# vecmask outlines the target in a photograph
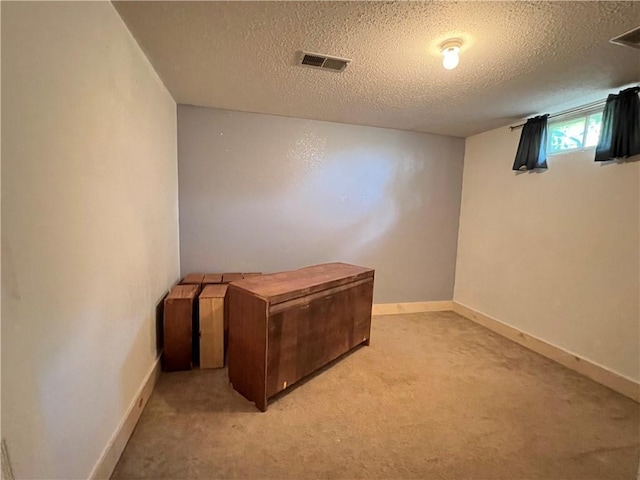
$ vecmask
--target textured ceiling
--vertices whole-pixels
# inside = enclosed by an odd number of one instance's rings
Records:
[[[640,2],[332,2],[142,2],[112,2],[178,103],[434,133],[466,137],[536,113],[551,112],[601,99],[620,87],[640,80],[640,51],[607,43],[610,38],[640,25]],[[337,73],[295,66],[295,60],[300,49],[354,59],[345,71]],[[439,43],[454,36],[464,40],[458,68],[449,72],[442,67]]]

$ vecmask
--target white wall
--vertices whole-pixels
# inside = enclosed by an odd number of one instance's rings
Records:
[[[463,139],[402,131],[186,106],[178,106],[178,127],[181,258],[182,273],[193,271],[280,271],[329,261],[344,261],[376,268],[375,302],[380,303],[452,299],[464,144]]]
[[[640,252],[640,211],[639,162],[620,164],[601,164],[593,161],[594,150],[549,157],[549,168],[547,172],[517,174],[511,170],[521,132],[502,128],[467,138],[466,143],[462,202],[454,299],[462,304],[637,381],[640,377]]]
[[[179,274],[177,188],[176,105],[109,2],[2,2],[2,429],[16,478],[87,478],[156,358],[155,305]]]

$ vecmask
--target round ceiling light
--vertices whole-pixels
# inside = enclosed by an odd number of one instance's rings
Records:
[[[460,49],[462,45],[462,41],[458,39],[450,39],[445,42],[441,45],[441,49],[443,56],[443,64],[444,68],[449,70],[454,69],[458,65],[459,61],[459,55]]]

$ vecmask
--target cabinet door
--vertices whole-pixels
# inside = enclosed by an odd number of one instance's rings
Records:
[[[349,347],[350,349],[361,343],[369,340],[370,336],[373,293],[373,280],[360,284],[347,291],[347,297],[346,301],[352,324],[352,330],[349,339]]]
[[[373,280],[310,301],[275,314],[269,318],[268,333],[267,378],[267,397],[271,396],[325,365],[369,338]]]

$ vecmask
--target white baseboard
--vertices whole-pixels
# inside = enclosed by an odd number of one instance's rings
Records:
[[[372,315],[387,315],[413,313],[440,311],[448,311],[453,310],[453,301],[434,301],[422,302],[400,303],[374,304],[372,308]]]
[[[612,371],[603,366],[588,360],[573,353],[517,329],[505,323],[474,310],[458,302],[453,302],[453,311],[539,354],[565,366],[640,403],[640,384],[633,380]]]
[[[157,358],[138,390],[119,425],[102,453],[102,454],[92,471],[89,477],[91,480],[104,479],[110,478],[132,433],[161,373],[161,368],[160,357]]]

